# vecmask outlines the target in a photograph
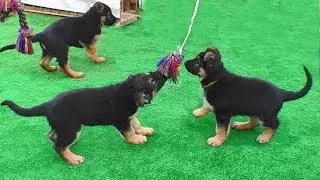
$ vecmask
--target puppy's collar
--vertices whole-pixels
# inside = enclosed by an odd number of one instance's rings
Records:
[[[218,80],[211,82],[205,85],[202,85],[203,90],[204,89],[209,87],[216,83]]]

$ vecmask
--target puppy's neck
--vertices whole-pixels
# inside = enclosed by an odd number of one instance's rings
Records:
[[[202,82],[202,88],[204,89],[214,85],[217,81],[218,80],[211,82],[207,84],[203,84]]]
[[[205,88],[213,87],[218,81],[221,81],[227,76],[228,72],[226,71],[222,71],[222,72],[215,74],[209,74],[205,77],[201,79],[201,82],[202,88],[206,89]]]

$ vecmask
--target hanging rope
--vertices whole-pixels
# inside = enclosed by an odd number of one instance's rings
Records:
[[[179,74],[179,66],[181,65],[183,58],[182,52],[184,47],[191,32],[194,20],[196,16],[200,0],[197,0],[188,30],[187,34],[179,50],[172,52],[171,55],[168,55],[161,59],[157,64],[158,71],[159,71],[165,76],[170,79],[175,83],[177,82]]]

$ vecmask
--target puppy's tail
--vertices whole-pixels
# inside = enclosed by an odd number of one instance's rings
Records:
[[[312,77],[308,69],[304,66],[303,68],[307,78],[307,81],[304,87],[300,90],[296,92],[289,91],[285,91],[285,94],[284,101],[289,101],[298,99],[305,96],[310,90],[312,86]]]
[[[5,106],[6,105],[13,111],[19,115],[24,116],[30,117],[33,116],[45,116],[46,112],[46,108],[45,104],[41,104],[41,105],[30,108],[23,108],[11,101],[7,100],[6,100],[1,103],[1,106]]]
[[[11,50],[16,48],[16,44],[11,44],[6,46],[5,46],[1,48],[0,49],[0,53],[7,50]]]

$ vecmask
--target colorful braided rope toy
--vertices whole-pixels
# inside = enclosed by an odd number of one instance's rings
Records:
[[[179,67],[181,64],[184,58],[182,54],[183,48],[191,32],[191,30],[197,11],[200,0],[197,0],[193,15],[190,23],[187,35],[184,40],[184,41],[179,49],[180,50],[175,51],[161,59],[157,64],[157,68],[160,72],[174,83],[175,83],[178,81],[179,71]]]
[[[1,22],[4,22],[7,17],[8,17],[10,13],[18,13],[20,27],[18,31],[19,35],[16,42],[16,50],[21,53],[26,54],[33,54],[32,39],[33,35],[32,32],[32,28],[28,25],[24,11],[23,5],[19,1],[13,0],[0,0],[0,17]]]

